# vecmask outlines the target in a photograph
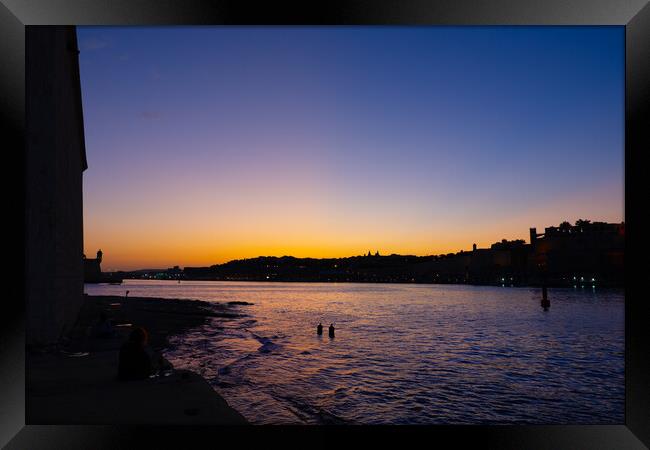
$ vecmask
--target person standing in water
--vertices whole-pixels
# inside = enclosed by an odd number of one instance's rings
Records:
[[[548,300],[547,292],[547,288],[545,284],[542,287],[542,296],[541,305],[544,310],[544,311],[548,311],[548,309],[550,306],[550,300]]]
[[[318,335],[322,335],[323,331],[323,328],[322,323],[319,323],[317,327],[317,333]]]
[[[329,329],[329,336],[330,338],[334,338],[335,334],[335,329],[333,325],[334,324],[330,324]]]

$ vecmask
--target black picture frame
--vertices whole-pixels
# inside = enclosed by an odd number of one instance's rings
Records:
[[[12,449],[59,448],[135,448],[136,441],[150,448],[190,448],[200,441],[222,446],[225,435],[247,441],[252,434],[283,440],[302,440],[306,445],[331,440],[338,445],[351,434],[368,439],[401,445],[416,433],[434,445],[445,441],[456,447],[469,444],[483,448],[553,449],[570,448],[610,449],[650,447],[650,356],[646,326],[643,267],[634,263],[648,246],[641,216],[645,203],[642,155],[650,149],[649,103],[650,83],[650,5],[645,0],[555,0],[542,2],[531,0],[390,1],[386,0],[329,1],[323,0],[290,4],[270,2],[179,0],[115,0],[109,1],[69,0],[0,0],[0,113],[5,171],[17,174],[18,180],[3,177],[6,215],[4,226],[17,248],[2,258],[9,263],[9,273],[15,277],[17,267],[24,280],[25,250],[19,244],[24,242],[24,181],[25,157],[25,27],[32,25],[179,25],[206,24],[410,25],[624,25],[626,39],[625,158],[626,286],[625,291],[626,359],[626,391],[625,424],[608,426],[492,426],[370,427],[141,427],[25,425],[25,283],[8,282],[0,316],[0,444]]]

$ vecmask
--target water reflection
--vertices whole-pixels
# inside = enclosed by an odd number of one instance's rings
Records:
[[[203,374],[226,399],[252,422],[259,423],[584,423],[623,423],[624,404],[624,303],[622,291],[549,289],[548,296],[553,298],[553,308],[545,312],[540,307],[540,289],[435,285],[184,282],[181,286],[172,282],[128,281],[129,295],[200,299],[214,301],[247,301],[254,305],[237,306],[246,316],[227,320],[221,318],[174,341],[176,347],[166,355],[178,366],[189,367]],[[318,322],[335,324],[337,338],[331,339],[313,333]],[[90,294],[107,294],[126,287],[108,286],[87,287]]]

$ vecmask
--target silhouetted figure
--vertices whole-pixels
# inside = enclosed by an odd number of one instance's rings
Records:
[[[125,299],[128,298],[129,290],[127,290],[125,294]]]
[[[330,324],[329,329],[329,336],[330,338],[334,338],[335,334],[335,329],[333,325],[334,324]]]
[[[132,330],[128,341],[122,345],[119,355],[118,378],[122,380],[135,380],[148,378],[153,372],[153,368],[151,358],[146,349],[148,338],[146,331],[142,327],[137,327]]]
[[[547,292],[547,288],[545,284],[542,287],[542,296],[541,305],[545,312],[546,311],[547,311],[550,306],[550,300],[548,300]]]
[[[323,331],[323,328],[322,323],[319,323],[317,327],[317,333],[318,335],[322,335]]]
[[[111,321],[106,313],[102,311],[100,315],[99,321],[93,326],[92,331],[92,335],[96,337],[103,338],[107,338],[114,337],[116,333]]]

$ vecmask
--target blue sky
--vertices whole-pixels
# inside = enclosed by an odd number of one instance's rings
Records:
[[[236,257],[280,253],[301,256],[342,256],[377,248],[386,252],[426,254],[467,249],[474,242],[485,245],[502,238],[526,238],[528,226],[543,227],[583,217],[609,221],[623,221],[624,139],[624,27],[78,27],[88,169],[84,176],[85,236],[88,252],[101,245],[119,268],[144,264],[218,262]]]

